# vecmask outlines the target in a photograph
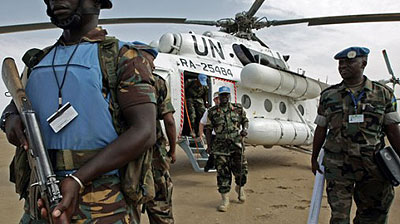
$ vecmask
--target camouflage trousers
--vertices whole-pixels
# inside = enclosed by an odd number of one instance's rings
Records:
[[[86,185],[84,190],[79,200],[79,206],[72,218],[71,224],[79,224],[93,223],[100,224],[127,224],[132,223],[129,210],[123,195],[120,189],[120,180],[118,176],[114,175],[103,176]],[[25,212],[20,221],[21,224],[43,224],[48,223],[44,220],[32,220],[28,212],[30,207],[26,201],[25,206]]]
[[[244,154],[243,156],[242,165],[241,162],[241,151],[236,151],[229,155],[215,155],[215,166],[217,170],[217,181],[218,189],[219,193],[228,193],[231,188],[232,176],[232,172],[235,177],[235,181],[236,185],[244,186],[247,182],[248,166],[247,160]]]
[[[197,133],[198,133],[199,123],[200,120],[206,110],[205,107],[203,100],[204,99],[194,99],[188,98],[187,101],[187,107],[190,121],[194,132]]]
[[[368,175],[366,175],[359,181],[343,178],[331,178],[327,179],[327,185],[326,189],[329,203],[331,208],[331,215],[330,224],[350,224],[350,213],[353,195],[357,208],[356,216],[353,221],[356,224],[383,224],[387,223],[388,212],[394,197],[394,190],[388,181],[378,179]]]
[[[141,212],[144,212],[143,207],[148,216],[149,222],[151,224],[173,224],[174,220],[172,208],[172,201],[173,185],[169,171],[169,165],[167,161],[159,161],[159,158],[153,160],[153,173],[155,188],[155,195],[154,199],[141,206],[139,206],[133,211],[135,212],[134,216],[137,224],[140,223]]]

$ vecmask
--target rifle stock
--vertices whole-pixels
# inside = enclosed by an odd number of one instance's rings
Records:
[[[28,110],[32,109],[29,101],[26,96],[24,88],[21,81],[19,77],[19,75],[14,59],[10,58],[5,58],[3,62],[2,73],[3,82],[4,82],[8,90],[12,97],[14,102],[17,107],[19,113],[21,113],[23,109]]]
[[[2,73],[2,78],[8,90],[11,95],[20,115],[22,121],[24,125],[29,144],[28,155],[29,164],[35,176],[37,182],[32,184],[30,187],[39,187],[40,195],[44,201],[49,215],[49,222],[53,223],[51,216],[51,212],[54,208],[62,199],[61,193],[58,185],[58,181],[53,171],[46,148],[45,148],[40,130],[39,123],[36,117],[35,111],[33,110],[30,102],[26,95],[25,90],[19,77],[19,74],[15,62],[12,58],[7,58],[3,60]]]

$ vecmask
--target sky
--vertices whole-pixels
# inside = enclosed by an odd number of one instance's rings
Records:
[[[390,79],[381,51],[386,48],[395,74],[400,75],[400,22],[387,22],[385,23],[365,23],[319,26],[310,27],[305,24],[279,26],[255,31],[256,35],[265,42],[268,46],[284,55],[290,55],[289,63],[291,70],[295,71],[300,68],[306,71],[307,76],[332,84],[340,82],[341,78],[337,71],[337,62],[332,58],[337,52],[350,46],[367,46],[371,51],[365,73],[371,80]],[[102,11],[100,18],[131,17],[164,17],[185,18],[193,20],[215,20],[234,17],[236,13],[249,10],[254,0],[190,0],[148,0],[144,1],[130,0],[114,1],[114,9]],[[270,20],[294,19],[308,17],[334,16],[356,14],[383,13],[400,13],[400,1],[396,0],[299,0],[266,0],[255,16],[266,17]],[[5,57],[12,57],[16,59],[19,70],[22,71],[23,65],[20,59],[26,50],[32,48],[43,48],[54,43],[61,33],[61,29],[27,32],[11,34],[0,34],[0,64]],[[122,40],[137,40],[149,43],[160,38],[163,34],[169,32],[176,33],[193,31],[200,34],[208,30],[218,30],[218,28],[206,26],[166,24],[130,24],[104,26],[110,35],[116,36]],[[50,21],[45,12],[45,4],[40,0],[29,1],[25,0],[4,0],[0,11],[0,26]],[[7,105],[10,99],[3,94],[7,91],[1,81],[0,86],[0,112]]]

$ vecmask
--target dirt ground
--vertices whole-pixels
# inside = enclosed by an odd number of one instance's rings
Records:
[[[314,179],[309,167],[310,155],[278,147],[270,149],[248,147],[246,153],[249,164],[249,178],[246,186],[247,200],[244,204],[238,204],[236,193],[231,191],[231,204],[228,212],[222,213],[215,211],[221,197],[217,193],[215,173],[195,173],[183,151],[178,148],[177,163],[172,166],[171,171],[175,187],[173,197],[174,213],[177,224],[195,223],[200,224],[263,224],[267,223],[274,224],[299,224],[306,223],[308,215]],[[1,133],[0,138],[0,194],[1,198],[0,207],[0,223],[18,223],[22,210],[22,203],[14,192],[13,186],[8,180],[8,165],[12,159],[13,149],[6,141]],[[400,187],[395,190],[397,194],[391,209],[389,223],[393,224],[400,223]],[[324,195],[319,223],[328,223],[330,211]],[[143,214],[142,223],[148,223],[147,218]],[[355,210],[353,205],[352,215],[354,215]]]

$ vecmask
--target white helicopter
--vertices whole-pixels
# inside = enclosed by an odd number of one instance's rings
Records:
[[[236,14],[235,18],[229,18],[216,21],[200,21],[177,18],[131,18],[101,19],[99,24],[148,23],[172,23],[205,25],[221,27],[220,31],[209,31],[202,34],[188,33],[165,33],[158,41],[154,41],[149,44],[158,49],[159,53],[155,62],[155,73],[167,80],[176,112],[175,117],[179,136],[187,141],[179,142],[191,160],[193,167],[197,172],[202,170],[199,161],[204,161],[208,157],[201,151],[202,145],[189,137],[188,122],[185,111],[185,81],[203,73],[208,76],[209,102],[212,102],[211,97],[221,86],[228,86],[231,90],[232,102],[241,103],[245,109],[249,120],[249,128],[246,143],[252,145],[261,145],[265,147],[271,147],[275,145],[288,146],[302,146],[311,144],[315,126],[313,122],[316,115],[319,93],[329,85],[317,80],[307,77],[301,72],[291,71],[287,62],[289,57],[272,50],[251,31],[267,27],[303,23],[310,25],[319,25],[366,22],[400,21],[400,13],[355,15],[296,19],[290,20],[268,20],[264,17],[258,18],[254,16],[265,0],[255,0],[249,11]],[[0,34],[23,31],[54,28],[51,23],[38,23],[0,27]]]

